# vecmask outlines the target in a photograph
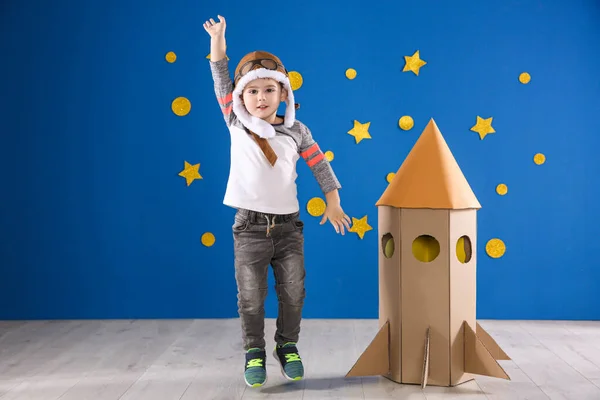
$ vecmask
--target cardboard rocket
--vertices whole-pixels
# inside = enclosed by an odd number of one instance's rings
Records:
[[[379,331],[346,376],[382,375],[398,383],[443,386],[455,386],[481,375],[510,379],[497,361],[510,359],[492,338],[476,321],[476,281],[477,245],[476,212],[481,207],[436,124],[432,118],[378,202],[379,266]]]

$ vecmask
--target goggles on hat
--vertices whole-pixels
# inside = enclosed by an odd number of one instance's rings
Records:
[[[284,66],[276,61],[272,59],[268,58],[262,58],[248,61],[241,66],[238,73],[234,78],[235,85],[245,74],[255,69],[264,68],[270,70],[275,70],[275,71],[280,69],[284,71],[285,75],[289,74],[288,73]]]

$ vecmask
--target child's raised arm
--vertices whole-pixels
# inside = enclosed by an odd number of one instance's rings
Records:
[[[233,103],[232,98],[233,86],[228,67],[228,62],[226,54],[226,46],[225,33],[226,23],[225,18],[219,15],[219,22],[215,22],[212,18],[204,23],[203,26],[211,38],[210,55],[210,64],[214,85],[215,93],[227,125],[230,126],[233,122],[235,118],[233,111]]]
[[[204,28],[211,37],[211,44],[210,57],[211,61],[216,62],[226,57],[226,45],[225,36],[226,22],[224,17],[218,15],[219,22],[217,24],[212,18],[204,23]]]

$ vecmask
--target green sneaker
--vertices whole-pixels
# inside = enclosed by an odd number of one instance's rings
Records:
[[[244,374],[245,383],[251,387],[259,387],[264,385],[267,381],[266,364],[266,352],[262,349],[252,348],[247,351],[245,358],[246,360]]]
[[[273,354],[280,364],[282,373],[285,378],[292,381],[297,381],[302,379],[304,375],[304,369],[302,361],[298,353],[296,343],[290,342],[276,346]]]

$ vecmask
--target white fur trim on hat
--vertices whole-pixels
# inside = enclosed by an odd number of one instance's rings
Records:
[[[282,83],[287,92],[286,107],[284,119],[284,126],[291,128],[295,121],[295,104],[293,92],[288,78],[282,72],[260,68],[249,72],[240,79],[233,92],[233,109],[236,115],[245,127],[263,138],[270,138],[275,136],[275,131],[272,125],[262,119],[252,116],[247,110],[240,97],[245,86],[254,79],[261,78],[270,78]]]

